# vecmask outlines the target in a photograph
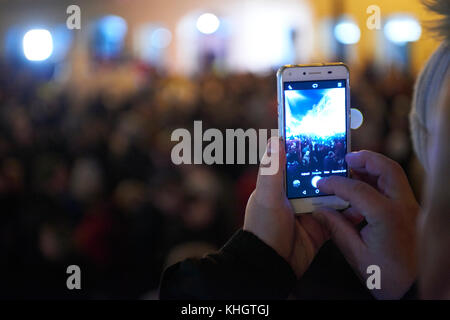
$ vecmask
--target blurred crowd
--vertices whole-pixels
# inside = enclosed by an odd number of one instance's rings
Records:
[[[295,170],[299,169],[303,172],[308,171],[320,171],[324,170],[329,171],[333,170],[344,169],[344,160],[346,149],[346,139],[345,135],[339,135],[326,138],[317,137],[313,137],[305,135],[297,136],[286,141],[287,163],[288,167],[292,166]]]
[[[5,297],[70,297],[74,294],[65,287],[67,266],[74,264],[81,266],[83,292],[76,297],[93,298],[156,298],[161,273],[166,266],[190,256],[200,256],[219,248],[242,224],[246,201],[255,186],[257,165],[174,165],[171,161],[171,132],[178,127],[193,131],[193,120],[203,120],[203,129],[249,128],[268,129],[277,128],[276,91],[275,71],[266,75],[234,74],[206,71],[190,78],[171,76],[137,62],[102,64],[93,62],[89,76],[78,84],[59,77],[55,65],[42,68],[1,64],[0,70],[0,286]],[[417,192],[421,190],[419,170],[412,153],[407,117],[410,107],[414,77],[400,71],[379,72],[371,65],[352,79],[352,106],[361,110],[364,116],[364,124],[352,134],[352,149],[368,149],[383,153],[399,162],[408,173]]]

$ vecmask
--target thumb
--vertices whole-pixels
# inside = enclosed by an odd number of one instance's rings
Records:
[[[359,271],[359,267],[364,256],[366,247],[359,234],[351,222],[346,219],[342,214],[334,210],[326,208],[321,208],[313,213],[313,217],[321,223],[329,232],[331,237],[343,254],[350,265],[355,269]]]
[[[257,198],[258,202],[270,204],[280,200],[284,195],[284,189],[283,185],[284,181],[283,176],[283,170],[285,163],[284,144],[282,139],[278,137],[271,137],[268,142],[265,154],[261,160],[257,181],[255,192],[254,196]]]

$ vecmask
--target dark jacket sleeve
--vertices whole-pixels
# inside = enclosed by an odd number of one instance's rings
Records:
[[[250,299],[286,299],[295,285],[296,277],[290,265],[270,247],[253,234],[246,231],[240,230],[233,236],[221,250],[216,253],[208,255],[201,259],[187,259],[168,268],[163,275],[160,288],[160,299],[166,299]]]

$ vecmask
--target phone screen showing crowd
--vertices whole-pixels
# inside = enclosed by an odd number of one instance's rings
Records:
[[[289,199],[319,196],[326,195],[317,189],[317,181],[324,177],[335,175],[347,176],[347,165],[345,161],[345,156],[347,148],[347,141],[346,130],[347,126],[346,107],[346,80],[321,80],[323,81],[289,82],[284,82],[284,100],[285,110],[284,115],[287,162],[286,167],[286,191]]]

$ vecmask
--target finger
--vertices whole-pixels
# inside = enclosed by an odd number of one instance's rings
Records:
[[[280,143],[280,139],[277,137],[272,137],[269,141],[267,145],[266,151],[261,161],[256,185],[255,194],[256,199],[261,203],[270,203],[270,201],[278,201],[284,195],[283,178],[283,169],[285,165],[286,158],[284,150],[284,144]]]
[[[387,210],[388,200],[375,189],[366,183],[360,181],[338,176],[333,176],[326,178],[320,179],[317,184],[320,191],[330,194],[334,194],[346,201],[350,202],[351,206],[353,207],[364,216],[369,223],[373,223],[384,219],[384,214]]]
[[[371,175],[364,169],[351,169],[351,178],[359,180],[364,182],[367,183],[373,187],[378,190],[378,177]]]
[[[297,220],[298,220],[313,244],[316,252],[317,252],[324,243],[326,241],[330,238],[330,233],[328,229],[310,214],[302,214],[297,216]]]
[[[361,261],[365,253],[366,247],[359,234],[352,224],[341,214],[334,210],[326,208],[320,208],[311,215],[320,222],[323,226],[329,230],[331,238],[339,248],[349,263],[352,267],[358,269]]]
[[[406,176],[400,165],[396,162],[381,154],[365,150],[349,153],[346,156],[346,161],[350,168],[361,172],[366,172],[370,175],[378,177],[377,186],[384,194],[390,198],[395,198],[397,199],[411,196],[411,190]]]
[[[356,226],[360,224],[364,219],[364,216],[359,213],[354,207],[350,207],[342,212],[343,216],[348,220],[354,225]]]

